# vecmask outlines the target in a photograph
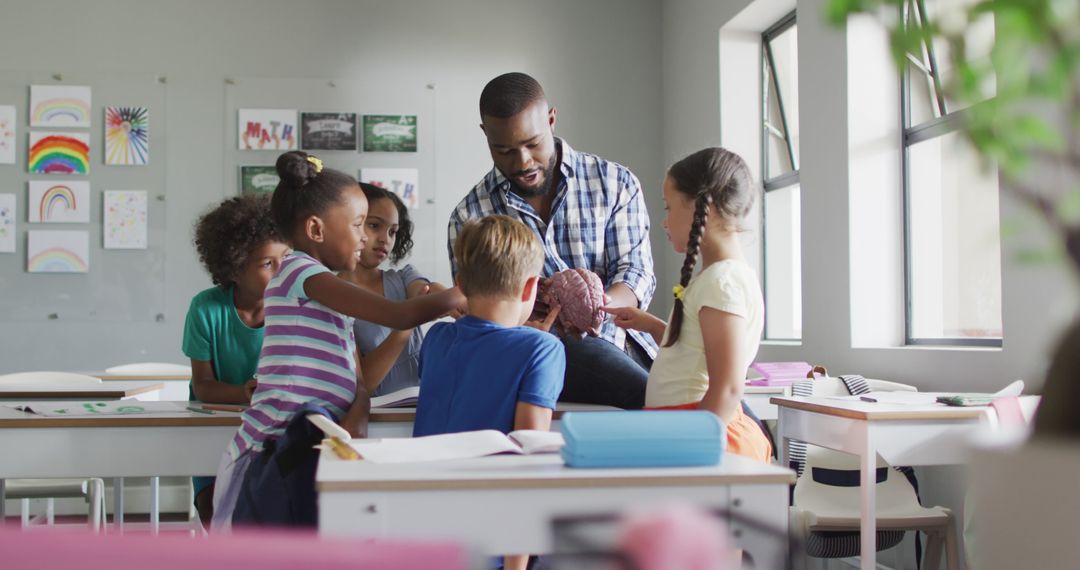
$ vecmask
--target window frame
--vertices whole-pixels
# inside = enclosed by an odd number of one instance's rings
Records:
[[[1003,347],[1003,337],[963,338],[947,338],[915,337],[912,330],[914,311],[912,275],[913,277],[913,260],[911,222],[911,171],[910,148],[916,144],[953,133],[960,129],[966,119],[966,109],[950,112],[942,87],[941,78],[932,40],[923,39],[919,44],[926,61],[916,61],[911,53],[905,54],[904,65],[900,71],[901,150],[900,154],[903,202],[904,286],[905,320],[905,344],[915,346],[940,346]],[[935,117],[917,125],[911,125],[912,66],[918,67],[917,71],[928,75],[934,92],[932,99]],[[919,26],[925,21],[926,8],[925,0],[905,0],[899,4],[900,25],[908,26],[908,9],[915,8]]]
[[[760,118],[761,150],[762,195],[760,212],[761,266],[762,284],[767,297],[769,279],[767,257],[768,246],[765,228],[768,217],[765,196],[770,192],[789,188],[798,185],[801,191],[799,163],[795,156],[787,118],[787,114],[779,87],[771,41],[796,25],[796,11],[792,10],[778,21],[762,32],[759,61],[761,94],[761,114]],[[775,97],[779,112],[787,156],[792,167],[791,171],[768,179],[769,165],[770,126],[775,131],[769,120],[770,103],[769,94]],[[765,340],[782,342],[789,341],[801,342],[802,337],[778,337],[770,335],[768,319],[765,319],[762,335]],[[800,238],[800,250],[802,245]]]

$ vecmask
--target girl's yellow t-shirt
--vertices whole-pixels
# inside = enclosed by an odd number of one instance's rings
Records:
[[[760,285],[754,270],[744,260],[722,260],[707,267],[691,280],[684,293],[684,313],[679,339],[673,346],[664,347],[669,333],[665,333],[660,350],[650,372],[646,388],[645,407],[675,406],[702,401],[708,387],[709,380],[699,314],[704,306],[741,316],[746,327],[740,366],[749,367],[757,353],[764,324],[764,303]]]

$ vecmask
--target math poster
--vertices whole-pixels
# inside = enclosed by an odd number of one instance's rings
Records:
[[[16,251],[16,194],[0,194],[0,253],[11,253]]]
[[[255,193],[272,193],[276,188],[280,179],[274,166],[270,165],[251,165],[247,166],[240,166],[240,186],[242,194]]]
[[[363,115],[363,152],[417,152],[417,115]]]
[[[238,109],[238,150],[262,150],[285,151],[298,149],[297,110],[269,109]]]
[[[4,105],[0,105],[0,164],[14,164],[16,156],[16,110],[14,106]]]
[[[147,249],[147,192],[140,190],[112,190],[104,192],[104,214],[103,225],[105,249]]]
[[[419,204],[418,181],[418,170],[405,168],[365,168],[360,171],[360,181],[372,184],[390,191],[397,195],[408,208],[413,209],[418,208]]]
[[[301,148],[305,150],[336,150],[353,151],[357,150],[356,122],[357,117],[356,113],[317,113],[303,112],[301,116]]]

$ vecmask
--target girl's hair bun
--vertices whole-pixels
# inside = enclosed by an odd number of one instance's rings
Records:
[[[308,154],[301,151],[291,151],[281,154],[276,162],[275,168],[282,182],[289,186],[296,188],[302,187],[308,182],[317,174],[315,164],[308,160]]]

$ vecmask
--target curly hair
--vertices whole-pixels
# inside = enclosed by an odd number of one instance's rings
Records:
[[[269,195],[264,194],[247,194],[226,200],[200,217],[196,223],[194,243],[201,262],[210,274],[214,284],[223,287],[231,286],[242,269],[252,251],[268,241],[283,241],[272,220]]]
[[[408,208],[396,194],[384,188],[367,183],[361,182],[359,184],[370,204],[378,199],[388,199],[394,204],[399,216],[397,233],[395,239],[395,243],[390,253],[390,263],[395,265],[408,256],[414,245],[412,237],[414,225],[410,218]]]

